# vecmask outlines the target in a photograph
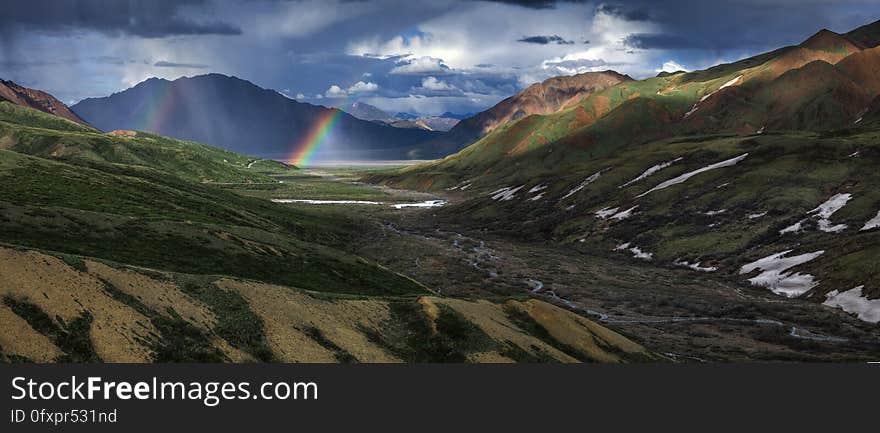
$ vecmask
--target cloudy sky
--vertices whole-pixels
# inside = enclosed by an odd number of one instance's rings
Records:
[[[556,75],[611,69],[639,78],[655,75],[659,70],[698,69],[799,42],[824,27],[841,33],[880,18],[880,3],[876,0],[703,0],[536,1],[435,0],[431,1],[251,0],[5,0],[0,13],[0,77],[50,92],[66,102],[115,93],[153,76],[170,79],[213,72],[237,76],[301,101],[330,106],[359,99],[393,113],[402,111],[426,114],[477,112],[529,85]]]

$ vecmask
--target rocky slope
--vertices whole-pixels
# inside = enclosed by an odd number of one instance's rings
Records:
[[[24,87],[17,84],[11,81],[0,80],[0,101],[4,100],[14,104],[39,110],[80,124],[86,126],[90,126],[63,103],[50,94],[37,90]]]

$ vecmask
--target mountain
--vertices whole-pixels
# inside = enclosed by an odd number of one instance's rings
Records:
[[[457,119],[440,117],[419,117],[412,115],[407,115],[407,118],[395,118],[378,108],[374,106],[361,102],[355,102],[339,108],[347,113],[359,119],[404,129],[417,129],[427,131],[433,131],[446,132],[459,122]]]
[[[419,118],[419,115],[410,113],[403,112],[399,112],[394,115],[394,118],[402,120],[413,120]]]
[[[611,71],[605,71],[550,78],[541,83],[533,84],[523,91],[504,100],[487,110],[461,121],[445,134],[419,146],[418,152],[425,156],[440,157],[459,150],[503,125],[533,114],[551,114],[572,106],[588,95],[600,91],[624,81],[630,81],[630,77]]]
[[[447,132],[460,122],[458,119],[442,117],[421,117],[409,120],[393,120],[385,123],[398,128],[414,128],[433,131]]]
[[[356,118],[368,121],[378,121],[385,122],[393,120],[392,116],[376,107],[362,102],[353,102],[353,103],[340,107],[339,108]]]
[[[264,158],[285,159],[302,146],[302,142],[318,124],[333,126],[315,157],[319,159],[354,160],[407,159],[414,144],[433,138],[437,134],[427,131],[394,128],[361,120],[338,110],[294,101],[272,90],[264,89],[244,80],[219,74],[208,74],[190,78],[186,77],[172,81],[151,78],[131,88],[107,97],[86,99],[71,107],[75,112],[101,130],[140,130],[208,144]]]
[[[63,103],[50,94],[21,86],[13,82],[0,79],[0,101],[7,101],[14,104],[35,109],[47,113],[87,126],[90,126],[72,111]]]
[[[574,246],[588,254],[623,257],[646,265],[715,273],[733,284],[838,307],[870,321],[880,292],[880,280],[872,257],[880,253],[880,198],[874,186],[878,184],[880,89],[877,81],[878,49],[869,47],[872,33],[862,29],[842,35],[824,29],[799,44],[705,70],[662,75],[642,80],[627,80],[588,95],[556,113],[526,116],[503,125],[459,152],[437,161],[365,178],[370,181],[405,188],[456,193],[456,203],[437,212],[438,217],[472,229],[498,234]],[[850,293],[852,303],[843,305],[841,293]]]
[[[459,113],[455,113],[447,111],[436,117],[443,118],[447,118],[461,120],[471,117],[472,117],[478,113],[465,113],[463,114]]]

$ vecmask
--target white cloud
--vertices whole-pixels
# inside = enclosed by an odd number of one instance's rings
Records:
[[[442,59],[428,56],[409,58],[400,61],[397,66],[390,71],[391,74],[413,75],[424,74],[444,74],[450,72],[450,68],[444,63]]]
[[[378,85],[372,82],[359,81],[348,88],[348,92],[351,93],[376,92],[379,88]]]
[[[377,84],[370,82],[359,81],[346,89],[342,88],[336,84],[332,85],[325,91],[324,96],[328,98],[339,98],[346,97],[352,94],[369,93],[375,92],[380,88]]]
[[[348,92],[335,84],[330,86],[324,95],[329,98],[337,98],[346,97],[348,94]]]
[[[455,87],[447,83],[432,76],[422,79],[421,87],[428,90],[439,91],[443,91],[454,90]]]
[[[673,73],[679,71],[689,71],[689,69],[673,60],[669,60],[664,62],[661,68],[656,70],[656,72],[662,72]]]

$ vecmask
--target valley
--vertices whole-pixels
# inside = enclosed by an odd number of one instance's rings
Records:
[[[642,79],[599,68],[534,82],[479,114],[421,117],[401,112],[393,116],[369,104],[349,101],[356,93],[334,85],[339,108],[308,104],[236,77],[214,73],[168,80],[153,77],[107,97],[85,98],[70,108],[48,93],[3,80],[0,85],[0,358],[5,362],[851,362],[876,361],[880,355],[880,171],[880,83],[880,21],[843,33],[822,30],[794,45],[696,71],[664,71]],[[440,90],[442,80],[419,80]]]

